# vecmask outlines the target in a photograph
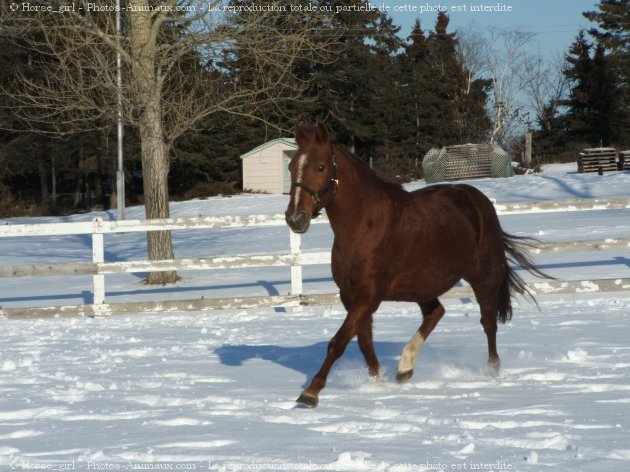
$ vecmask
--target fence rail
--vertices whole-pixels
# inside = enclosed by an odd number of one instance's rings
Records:
[[[104,235],[109,234],[166,230],[205,229],[284,225],[284,214],[263,215],[141,220],[105,221],[101,218],[96,218],[90,222],[0,225],[0,238],[90,234],[92,238],[92,262],[20,265],[0,267],[0,278],[83,275],[93,277],[93,303],[87,305],[57,306],[33,308],[0,308],[0,316],[11,318],[66,316],[89,316],[166,311],[243,308],[280,306],[293,307],[304,305],[339,302],[337,294],[304,295],[303,291],[302,266],[330,263],[330,252],[301,252],[301,236],[290,232],[290,252],[270,255],[249,255],[149,261],[104,262]],[[105,275],[137,272],[267,267],[286,266],[291,267],[291,296],[238,297],[106,304]],[[630,197],[609,199],[583,199],[546,202],[520,202],[495,205],[499,214],[510,214],[630,208]],[[528,284],[531,293],[573,293],[599,291],[622,291],[630,289],[630,279],[606,279],[593,281],[559,281]],[[602,240],[550,242],[539,247],[535,252],[592,251],[611,249],[626,249],[630,247],[630,239],[608,239]],[[466,297],[473,295],[468,286],[458,286],[449,291],[447,296]],[[321,217],[313,223],[326,223],[326,219]]]

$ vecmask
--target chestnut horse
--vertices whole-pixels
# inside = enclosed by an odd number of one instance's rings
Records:
[[[492,203],[483,193],[469,185],[434,185],[409,193],[399,185],[385,182],[355,156],[331,144],[326,126],[321,124],[314,127],[299,126],[294,130],[298,149],[289,166],[293,183],[285,220],[295,233],[307,232],[311,219],[325,207],[334,235],[332,254],[332,275],[340,290],[340,298],[347,311],[346,319],[329,344],[323,365],[297,401],[310,407],[316,406],[332,365],[343,353],[349,342],[356,336],[371,376],[378,376],[380,369],[372,341],[372,316],[383,300],[418,302],[423,316],[422,324],[403,350],[397,369],[397,381],[403,383],[412,377],[415,362],[422,346],[446,311],[438,298],[462,279],[470,284],[480,307],[482,325],[487,337],[491,372],[498,372],[500,362],[496,346],[497,320],[504,322],[512,317],[511,295],[515,291],[523,294],[526,285],[508,264],[506,254],[532,273],[546,278],[526,256],[520,244],[532,245],[530,241],[507,234],[502,229]]]

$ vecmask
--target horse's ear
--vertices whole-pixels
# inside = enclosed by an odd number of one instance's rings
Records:
[[[323,123],[318,123],[316,127],[315,134],[316,140],[321,144],[327,144],[330,142],[329,133],[328,127]]]
[[[294,129],[294,134],[295,140],[298,146],[303,146],[301,145],[309,139],[309,135],[313,133],[308,126],[302,125],[297,125]]]
[[[297,125],[294,130],[295,139],[298,146],[301,146],[314,138],[318,144],[328,144],[330,141],[328,128],[324,123],[319,123],[315,126]]]

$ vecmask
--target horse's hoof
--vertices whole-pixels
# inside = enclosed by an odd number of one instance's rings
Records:
[[[405,383],[411,379],[414,373],[414,369],[409,371],[403,372],[397,372],[396,379],[397,383],[401,384]]]
[[[312,395],[305,392],[303,392],[296,401],[296,402],[304,405],[310,408],[315,408],[318,404],[319,400],[317,396]]]
[[[374,371],[370,370],[368,371],[370,378],[374,381],[378,383],[382,383],[384,381],[385,375],[383,370],[379,368],[378,370]]]
[[[488,366],[489,372],[492,377],[496,377],[499,375],[500,369],[500,360],[498,359],[490,359],[488,362]]]

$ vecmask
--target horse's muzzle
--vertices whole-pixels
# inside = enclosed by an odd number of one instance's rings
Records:
[[[301,234],[304,233],[309,229],[311,217],[306,211],[296,211],[291,214],[288,212],[285,213],[286,222],[293,232]]]

